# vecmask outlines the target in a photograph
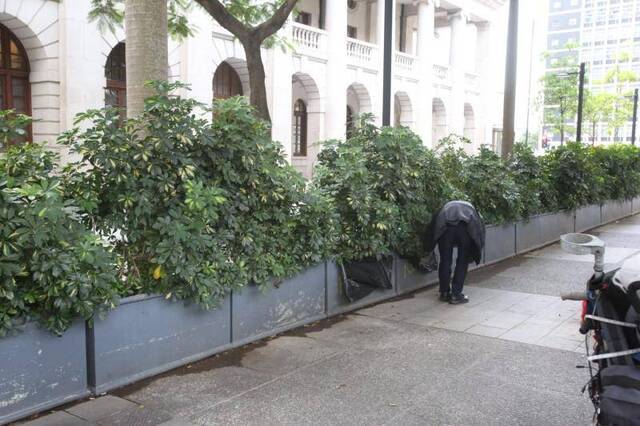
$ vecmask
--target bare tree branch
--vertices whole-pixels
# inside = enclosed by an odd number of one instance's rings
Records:
[[[269,19],[255,27],[254,33],[260,42],[261,42],[279,30],[285,23],[288,17],[299,0],[286,0],[273,14]]]
[[[223,27],[237,37],[242,42],[245,40],[251,31],[251,28],[247,27],[239,20],[231,14],[219,0],[194,0],[203,8]]]

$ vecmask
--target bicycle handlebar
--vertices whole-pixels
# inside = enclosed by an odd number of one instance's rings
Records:
[[[562,301],[569,300],[580,301],[587,300],[587,296],[585,292],[569,292],[567,293],[561,293],[560,297]]]

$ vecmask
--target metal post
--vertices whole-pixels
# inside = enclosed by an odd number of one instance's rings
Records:
[[[638,100],[639,90],[637,87],[634,91],[633,106],[633,111],[632,132],[632,145],[635,145],[636,137],[637,114],[638,106]]]
[[[504,97],[503,112],[503,136],[501,153],[502,157],[506,159],[512,151],[515,135],[514,121],[515,117],[516,76],[517,72],[517,43],[518,21],[518,0],[510,0],[508,34],[506,60]]]
[[[383,99],[382,122],[382,126],[389,126],[391,117],[391,86],[392,60],[393,18],[393,0],[385,0],[384,37],[383,76]]]
[[[585,64],[583,61],[580,65],[579,79],[578,96],[578,102],[576,134],[576,142],[581,143],[583,106],[584,100],[584,88],[585,68]]]

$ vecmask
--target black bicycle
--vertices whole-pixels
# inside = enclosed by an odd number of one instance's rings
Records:
[[[585,335],[585,346],[587,354],[587,365],[590,375],[589,381],[584,388],[594,405],[594,423],[598,425],[640,425],[640,315],[640,265],[627,265],[604,273],[604,259],[605,243],[596,237],[585,234],[568,234],[561,237],[562,248],[569,253],[595,255],[594,273],[587,282],[585,292],[564,294],[560,297],[564,300],[582,300],[582,314],[580,332]]]

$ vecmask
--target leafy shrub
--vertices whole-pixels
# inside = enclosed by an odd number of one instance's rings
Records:
[[[82,158],[67,168],[68,186],[90,213],[89,221],[113,243],[122,259],[119,275],[126,284],[125,293],[160,293],[194,301],[205,307],[212,307],[233,288],[238,288],[251,282],[262,284],[292,275],[310,264],[322,260],[332,248],[333,221],[328,202],[315,192],[306,192],[304,180],[283,158],[280,145],[271,141],[266,124],[256,118],[252,110],[241,97],[215,103],[213,124],[199,114],[201,107],[196,101],[168,95],[182,84],[154,83],[158,94],[146,100],[145,111],[137,118],[120,121],[118,111],[111,109],[89,111],[79,117],[79,121],[91,121],[86,130],[74,129],[60,139]]]
[[[509,173],[512,177],[520,195],[522,207],[521,216],[525,218],[539,213],[556,210],[556,201],[553,197],[548,179],[544,173],[540,159],[536,157],[531,146],[524,143],[515,143],[508,164]]]
[[[354,260],[387,254],[393,249],[405,256],[415,258],[422,254],[420,235],[430,220],[432,212],[444,201],[447,187],[444,180],[444,174],[432,152],[423,147],[420,139],[407,128],[388,128],[378,129],[368,122],[359,126],[345,142],[328,141],[319,157],[319,165],[315,171],[314,185],[325,194],[333,199],[340,218],[341,229],[337,255],[343,260]]]
[[[468,155],[463,146],[471,143],[468,138],[452,134],[439,141],[436,150],[439,156],[447,181],[450,185],[449,200],[457,199],[472,202],[487,223],[495,224],[513,220],[521,214],[522,210],[521,199],[518,187],[511,176],[509,170],[497,154],[482,146],[478,155]]]
[[[571,210],[583,205],[600,202],[603,197],[604,186],[606,179],[604,173],[592,160],[589,147],[578,143],[568,143],[548,152],[542,159],[544,172],[549,180],[551,191],[559,209]]]
[[[640,149],[631,145],[614,144],[606,147],[596,147],[591,149],[591,159],[595,165],[596,169],[605,174],[606,176],[602,184],[601,201],[612,199],[632,199],[640,194]]]
[[[18,141],[25,141],[28,134],[27,130],[31,123],[31,118],[22,114],[16,113],[16,111],[11,109],[5,110],[0,109],[0,150],[4,149]]]
[[[465,164],[462,176],[462,190],[467,196],[469,200],[481,214],[487,223],[496,224],[517,220],[520,216],[522,211],[522,200],[518,188],[507,167],[496,153],[483,146],[477,155],[469,157]]]
[[[52,174],[57,160],[55,155],[34,144],[24,144],[10,148],[0,160],[0,247],[2,254],[0,262],[0,336],[5,335],[25,321],[36,320],[56,334],[62,334],[77,316],[90,320],[96,315],[114,306],[116,301],[115,281],[115,258],[103,240],[85,228],[79,220],[81,212],[71,201],[64,201],[59,178]],[[20,125],[27,122],[23,119],[17,123],[2,123],[0,126]]]
[[[463,184],[463,175],[469,156],[464,149],[465,145],[470,145],[471,141],[467,138],[455,134],[451,134],[440,140],[436,146],[436,152],[442,165],[446,180],[451,187],[452,195],[454,199],[467,200],[467,197],[462,190]]]
[[[377,135],[377,129],[368,125],[354,130],[352,136],[343,143],[334,140],[325,142],[318,158],[318,165],[314,172],[314,187],[325,196],[331,199],[339,217],[339,227],[336,256],[341,260],[354,260],[390,253],[393,233],[399,226],[401,212],[394,201],[385,196],[384,191],[380,189],[375,172],[371,167],[369,155],[372,151],[368,146]]]

